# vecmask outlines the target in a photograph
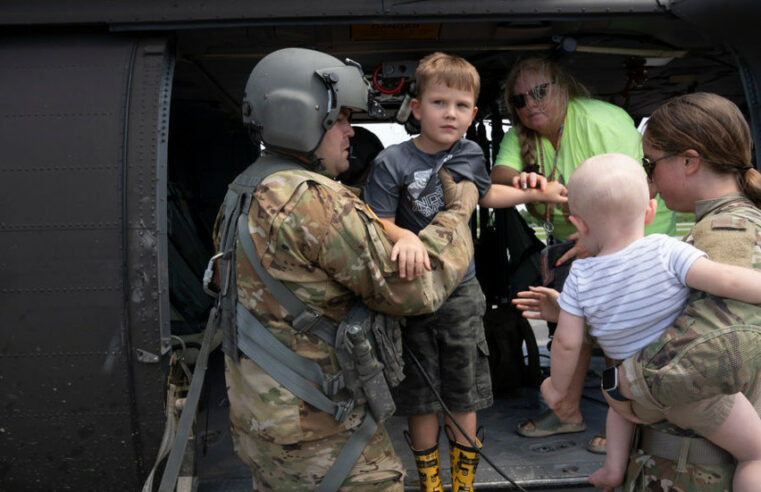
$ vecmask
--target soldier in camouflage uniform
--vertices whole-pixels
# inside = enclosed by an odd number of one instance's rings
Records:
[[[621,394],[637,400],[633,405],[605,397],[615,410],[648,422],[661,422],[641,428],[641,438],[631,455],[623,491],[665,490],[691,492],[732,490],[735,465],[729,454],[690,431],[662,421],[664,416],[678,413],[683,406],[690,406],[690,412],[703,412],[703,422],[694,422],[703,434],[726,424],[732,408],[732,394],[742,392],[760,413],[761,406],[761,307],[715,297],[702,292],[693,292],[683,313],[662,336],[620,366]],[[696,213],[697,224],[685,239],[717,261],[757,269],[761,268],[761,176],[751,165],[751,138],[747,124],[738,108],[731,102],[714,94],[696,93],[674,99],[652,114],[643,139],[644,154],[649,158],[649,172],[656,187],[671,210]]]
[[[353,66],[316,51],[293,48],[274,52],[260,61],[251,73],[244,99],[244,118],[267,148],[266,155],[298,164],[299,169],[272,173],[256,187],[248,214],[248,228],[262,266],[309,307],[338,324],[357,301],[373,310],[400,316],[434,312],[460,282],[473,255],[473,245],[467,221],[478,199],[473,183],[464,181],[456,185],[449,178],[445,191],[447,206],[420,234],[431,260],[432,270],[413,280],[401,279],[390,255],[392,245],[376,217],[353,191],[332,179],[348,168],[349,138],[353,133],[348,119],[352,109],[367,110],[368,86]],[[255,490],[315,490],[365,416],[367,405],[357,405],[342,422],[297,397],[247,356],[226,354],[226,373],[234,444],[239,455],[252,470]],[[316,336],[295,330],[293,320],[265,287],[236,240],[237,302],[255,315],[278,340],[298,355],[317,362],[325,374],[336,374],[340,369],[334,348]],[[403,490],[404,471],[382,424],[356,460],[340,490]],[[339,393],[334,399],[347,398]]]

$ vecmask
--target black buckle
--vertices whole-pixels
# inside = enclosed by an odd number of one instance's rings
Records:
[[[336,403],[337,407],[335,412],[334,417],[339,423],[343,421],[351,412],[354,409],[355,403],[353,399],[349,399],[341,402]]]
[[[306,309],[303,311],[294,318],[292,325],[297,332],[302,333],[306,332],[312,329],[320,318],[321,315],[312,311],[308,309]]]
[[[343,375],[342,370],[333,375],[324,374],[323,377],[322,389],[325,394],[330,398],[336,395],[339,391],[345,387]]]

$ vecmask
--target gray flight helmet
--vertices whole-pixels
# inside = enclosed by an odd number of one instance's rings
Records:
[[[358,64],[349,60],[345,62],[321,52],[300,48],[286,48],[268,54],[253,68],[246,85],[242,108],[243,122],[252,128],[255,136],[267,146],[307,155],[312,154],[319,146],[325,134],[336,122],[342,107],[368,112],[372,117],[382,116],[384,110],[374,101],[371,88]]]

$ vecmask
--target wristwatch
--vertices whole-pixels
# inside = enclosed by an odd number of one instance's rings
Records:
[[[620,364],[619,364],[606,368],[603,372],[601,383],[601,388],[612,398],[619,401],[625,402],[630,400],[624,396],[619,391],[619,387],[618,368]]]

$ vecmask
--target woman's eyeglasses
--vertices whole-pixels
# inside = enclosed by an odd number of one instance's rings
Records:
[[[551,82],[545,82],[547,83],[540,84],[533,87],[527,92],[522,94],[516,94],[509,97],[509,102],[517,109],[521,109],[526,106],[527,103],[526,96],[531,96],[532,99],[537,102],[541,101],[547,94],[547,89]]]
[[[659,161],[679,154],[679,152],[673,152],[662,156],[655,159],[651,159],[647,156],[643,156],[642,160],[642,164],[649,180],[652,181],[653,175],[657,162]]]

